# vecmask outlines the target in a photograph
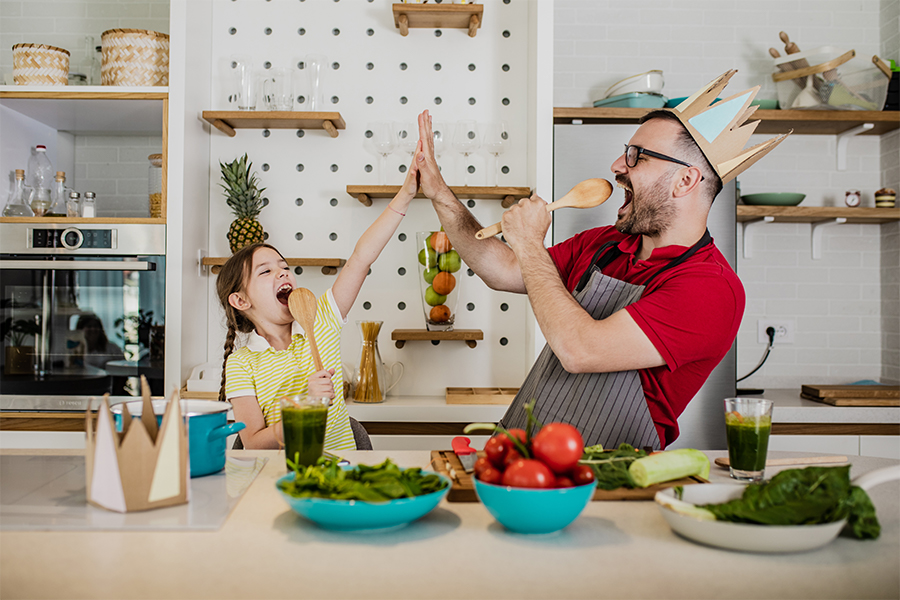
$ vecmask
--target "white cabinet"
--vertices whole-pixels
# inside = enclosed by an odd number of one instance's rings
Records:
[[[833,455],[860,455],[860,436],[852,435],[771,435],[769,443],[769,451],[817,452]]]

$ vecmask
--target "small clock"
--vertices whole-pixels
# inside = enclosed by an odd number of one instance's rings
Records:
[[[860,205],[861,200],[861,196],[859,190],[850,190],[845,192],[845,204],[849,207],[856,207]]]

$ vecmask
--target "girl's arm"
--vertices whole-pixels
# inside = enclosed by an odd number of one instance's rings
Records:
[[[400,190],[377,219],[363,234],[357,243],[353,252],[339,274],[332,288],[332,292],[343,319],[347,316],[355,301],[371,266],[380,254],[399,225],[418,189],[419,183],[415,157],[423,150],[421,140],[418,144],[404,182]]]
[[[247,426],[238,433],[245,449],[279,449],[283,447],[283,438],[282,425],[280,421],[267,427],[256,396],[240,396],[229,400],[233,406],[235,422],[242,422]]]

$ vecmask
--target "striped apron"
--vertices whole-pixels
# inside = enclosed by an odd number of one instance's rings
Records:
[[[526,416],[523,405],[535,399],[534,416],[543,423],[564,422],[574,425],[581,432],[586,445],[602,444],[604,448],[616,448],[623,442],[638,448],[651,447],[656,451],[662,447],[644,395],[638,370],[600,373],[570,373],[565,370],[549,345],[545,346],[500,423],[505,428],[525,428]],[[659,274],[684,262],[701,248],[712,243],[708,229],[697,243],[654,274],[642,285],[630,284],[603,274],[602,270],[622,254],[615,240],[601,246],[593,257],[591,266],[582,277],[573,294],[576,301],[596,320],[604,319],[639,299],[647,286]]]

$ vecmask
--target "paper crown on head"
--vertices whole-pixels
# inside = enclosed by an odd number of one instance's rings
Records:
[[[756,86],[713,104],[718,95],[726,86],[737,70],[730,70],[702,88],[670,110],[686,128],[724,184],[751,166],[775,147],[789,135],[791,131],[746,149],[742,149],[760,122],[745,123],[758,107],[750,105],[761,86]]]

